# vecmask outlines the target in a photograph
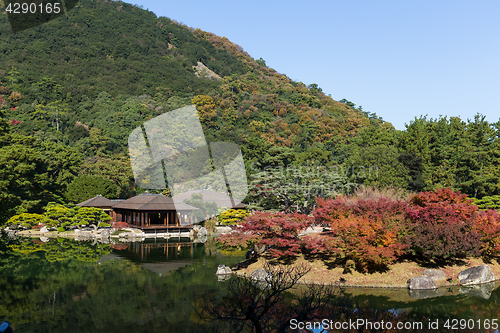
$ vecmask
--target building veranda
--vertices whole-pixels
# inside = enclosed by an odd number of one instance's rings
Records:
[[[146,232],[148,230],[157,231],[162,230],[175,229],[179,230],[192,228],[193,224],[193,213],[197,208],[179,201],[174,202],[174,200],[161,194],[152,194],[147,192],[123,201],[112,201],[100,196],[95,197],[78,204],[81,206],[95,207],[93,203],[99,203],[99,208],[103,208],[102,203],[106,200],[105,210],[112,218],[112,222],[122,222],[126,223],[131,227],[139,228]]]

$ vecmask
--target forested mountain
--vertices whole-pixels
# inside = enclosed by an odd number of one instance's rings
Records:
[[[1,222],[15,213],[39,210],[50,201],[69,202],[82,187],[82,177],[108,196],[126,198],[142,190],[135,188],[126,146],[129,133],[144,122],[168,111],[190,104],[196,104],[208,141],[229,141],[239,144],[242,149],[249,173],[256,172],[255,167],[277,166],[340,165],[342,181],[384,186],[390,185],[411,190],[429,189],[435,186],[451,186],[479,196],[496,194],[499,175],[491,149],[495,151],[498,128],[479,118],[469,124],[455,118],[434,120],[416,119],[405,132],[395,131],[391,124],[358,108],[348,100],[334,101],[315,84],[296,82],[268,67],[262,59],[256,60],[226,38],[188,27],[135,6],[118,1],[83,0],[67,14],[44,25],[12,34],[5,12],[0,15],[0,188]],[[359,170],[375,165],[378,172],[369,175]]]

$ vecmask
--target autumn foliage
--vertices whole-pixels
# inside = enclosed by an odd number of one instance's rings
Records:
[[[220,237],[219,242],[225,247],[236,247],[244,244],[269,247],[269,253],[274,257],[279,257],[294,256],[301,253],[301,244],[298,236],[299,232],[305,229],[312,224],[313,220],[308,216],[300,214],[270,213],[263,212],[257,212],[246,219],[240,231],[225,235]]]
[[[479,234],[481,238],[481,252],[483,255],[492,256],[500,254],[500,214],[495,210],[487,210],[485,211],[481,211],[475,215],[473,230]]]
[[[402,244],[398,236],[403,230],[405,226],[404,219],[408,203],[401,200],[394,200],[387,198],[381,198],[376,200],[341,197],[331,200],[318,200],[318,206],[314,213],[316,221],[329,227],[332,231],[323,240],[323,251],[335,256],[344,257],[348,260],[353,260],[361,269],[366,270],[370,267],[380,267],[394,262],[398,256],[404,253],[409,245]],[[310,247],[309,243],[306,247]]]
[[[449,188],[442,188],[432,192],[423,192],[414,196],[411,200],[412,204],[408,210],[408,216],[410,220],[410,233],[405,242],[411,244],[412,253],[431,259],[445,259],[468,255],[479,255],[481,247],[480,236],[474,229],[474,214],[478,209],[466,195],[459,192],[454,192]]]
[[[494,256],[500,254],[500,214],[494,210],[480,211],[466,195],[448,188],[444,188],[429,192],[422,192],[404,199],[383,195],[373,197],[353,196],[339,196],[334,199],[317,199],[318,204],[313,213],[314,218],[298,214],[272,213],[256,213],[247,218],[238,232],[223,236],[220,241],[225,247],[265,246],[269,248],[268,253],[275,257],[295,256],[301,253],[318,254],[327,259],[345,261],[346,267],[353,263],[360,270],[367,271],[384,267],[407,255],[426,260],[444,260],[468,256]],[[329,230],[318,237],[298,237],[299,234],[314,222]]]

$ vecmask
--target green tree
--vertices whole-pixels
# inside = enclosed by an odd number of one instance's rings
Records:
[[[70,202],[76,202],[74,203],[82,202],[98,195],[101,195],[108,198],[114,198],[117,196],[118,188],[111,180],[96,176],[84,175],[80,175],[73,180],[68,186],[66,191],[65,196]]]
[[[275,168],[266,168],[262,171],[256,173],[251,176],[251,186],[246,200],[249,202],[249,208],[258,210],[295,212],[308,215],[316,205],[316,197],[332,197],[339,193],[351,192],[354,188],[355,184],[349,183],[345,177],[339,173],[337,169],[313,165],[311,166],[294,166]]]
[[[223,210],[218,216],[218,222],[222,224],[223,225],[232,225],[236,224],[241,221],[246,217],[250,215],[250,214],[247,210],[243,209],[228,209],[224,207],[223,206]]]
[[[407,188],[409,179],[408,172],[399,160],[400,154],[397,148],[393,146],[377,145],[369,147],[356,147],[347,161],[347,172],[352,182],[354,182],[376,187],[390,187]]]
[[[17,215],[13,216],[7,221],[7,225],[11,228],[17,229],[18,228],[31,229],[32,227],[46,222],[46,218],[43,215],[39,214],[24,213]]]

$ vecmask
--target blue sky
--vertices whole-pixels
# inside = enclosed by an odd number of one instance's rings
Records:
[[[269,66],[295,80],[307,84],[316,83],[336,100],[345,98],[392,123],[398,129],[405,129],[404,124],[423,114],[435,118],[441,115],[473,119],[476,113],[484,114],[491,123],[500,119],[500,108],[497,98],[500,94],[500,1],[433,1],[369,0],[321,1],[201,1],[187,0],[179,1],[133,0],[129,3],[140,5],[160,16],[165,16],[187,25],[223,36],[242,47],[255,59],[263,58]]]

